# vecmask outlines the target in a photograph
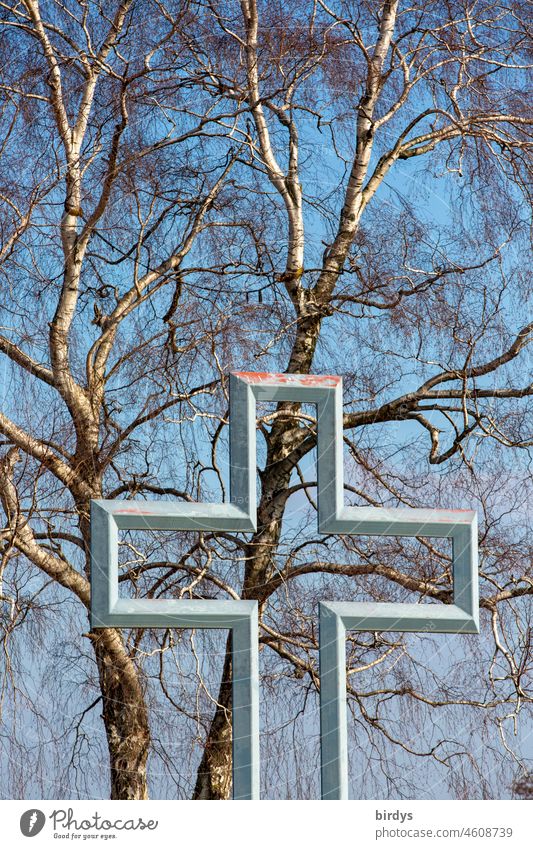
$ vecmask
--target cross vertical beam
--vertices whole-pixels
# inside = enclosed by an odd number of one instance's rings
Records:
[[[347,735],[346,682],[346,670],[345,649],[346,631],[342,618],[332,611],[328,605],[320,604],[319,637],[320,693],[320,734],[322,799],[348,799],[348,777],[347,766],[348,758]]]
[[[254,605],[248,616],[232,627],[232,703],[233,733],[232,737],[233,755],[233,799],[259,799],[260,794],[259,777],[259,719],[258,622],[257,603],[248,603]]]

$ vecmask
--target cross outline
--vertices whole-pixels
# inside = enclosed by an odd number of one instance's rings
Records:
[[[118,598],[118,529],[254,532],[257,528],[256,459],[256,401],[294,401],[317,404],[317,475],[318,529],[321,534],[425,536],[453,539],[453,605],[356,602],[320,602],[320,652],[321,794],[323,799],[347,799],[346,675],[344,653],[346,630],[393,631],[427,631],[451,633],[479,633],[479,611],[477,570],[477,516],[475,511],[405,508],[351,507],[344,503],[342,380],[339,376],[237,372],[230,375],[230,503],[223,504],[164,501],[92,500],[91,505],[91,627],[169,627],[230,628],[232,633],[233,693],[233,798],[259,799],[259,716],[256,601],[213,601]]]

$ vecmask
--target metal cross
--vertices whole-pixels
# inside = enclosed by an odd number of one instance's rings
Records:
[[[196,601],[153,599],[122,599],[118,597],[118,531],[128,529],[254,532],[256,528],[256,401],[294,401],[317,404],[318,530],[324,534],[423,536],[451,538],[453,546],[453,604],[354,603],[324,601],[320,603],[320,681],[321,783],[323,800],[348,798],[348,773],[345,649],[346,630],[478,633],[477,518],[475,511],[428,509],[353,507],[344,505],[342,378],[335,376],[323,376],[240,372],[230,375],[230,503],[221,504],[168,501],[95,500],[91,507],[91,627],[229,628],[232,634],[233,742],[233,798],[238,799],[259,799],[259,727],[257,602],[247,601]]]

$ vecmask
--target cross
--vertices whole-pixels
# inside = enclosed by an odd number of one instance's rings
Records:
[[[321,794],[323,799],[348,799],[348,771],[345,650],[346,631],[479,633],[479,613],[477,567],[477,514],[467,510],[356,507],[344,505],[342,377],[334,376],[238,372],[230,375],[230,502],[222,504],[167,501],[93,500],[91,506],[91,627],[208,628],[227,628],[232,636],[233,799],[259,799],[259,710],[257,602],[249,601],[150,599],[121,599],[118,595],[118,531],[126,529],[253,532],[257,529],[256,496],[256,401],[292,401],[317,404],[318,531],[323,534],[426,536],[452,539],[453,551],[453,603],[444,605],[390,603],[320,602],[319,611]]]

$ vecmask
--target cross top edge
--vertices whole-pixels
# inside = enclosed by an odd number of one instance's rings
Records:
[[[302,386],[308,387],[315,386],[336,388],[342,385],[342,377],[334,375],[325,375],[303,374],[260,372],[235,371],[230,373],[235,377],[249,384],[276,384]]]

